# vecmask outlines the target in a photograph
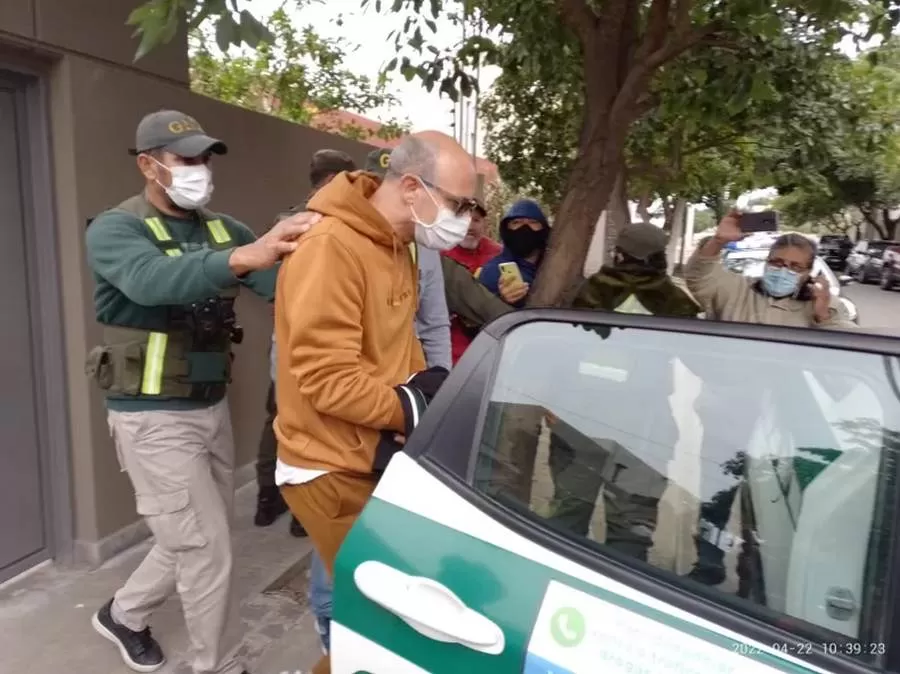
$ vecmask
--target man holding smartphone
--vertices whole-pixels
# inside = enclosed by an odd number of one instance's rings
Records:
[[[500,236],[504,246],[503,251],[484,265],[476,275],[486,288],[516,308],[523,308],[531,285],[536,277],[548,243],[550,231],[549,222],[539,205],[534,201],[523,199],[513,204],[504,216],[500,224]]]
[[[714,234],[700,245],[685,267],[686,284],[711,319],[809,328],[850,329],[855,327],[841,303],[832,296],[826,279],[812,276],[817,246],[802,234],[790,233],[778,237],[770,248],[763,277],[758,280],[750,279],[725,269],[720,255],[725,246],[743,239],[747,233],[741,229],[741,214],[731,211],[719,224]],[[701,494],[700,519],[697,538],[697,562],[690,575],[695,581],[716,586],[725,580],[723,539],[733,504],[743,480],[743,459],[752,429],[747,424],[754,416],[750,414],[734,416],[731,410],[759,408],[760,400],[747,394],[759,388],[746,384],[760,373],[749,367],[740,372],[731,369],[727,373],[705,369],[702,361],[691,364],[691,370],[703,380],[703,388],[694,406],[703,426],[700,466],[713,466],[718,475],[722,466],[736,467],[716,482],[701,479],[700,484],[710,490]]]

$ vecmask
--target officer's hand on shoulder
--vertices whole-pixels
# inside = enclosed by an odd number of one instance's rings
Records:
[[[280,221],[265,234],[252,243],[236,248],[232,253],[229,259],[229,264],[232,271],[237,277],[251,272],[269,268],[276,264],[283,256],[294,251],[299,243],[295,240],[309,230],[321,217],[319,213],[302,212]]]

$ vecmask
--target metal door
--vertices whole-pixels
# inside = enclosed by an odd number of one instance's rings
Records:
[[[34,347],[28,276],[28,254],[25,241],[25,218],[24,197],[26,130],[24,91],[0,78],[0,241],[0,385],[0,520],[0,582],[47,556],[47,541],[42,490],[40,444],[38,439]]]

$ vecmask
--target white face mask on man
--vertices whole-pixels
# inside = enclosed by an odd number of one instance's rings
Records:
[[[428,248],[441,251],[451,249],[458,245],[465,237],[471,224],[471,215],[457,215],[448,208],[438,203],[425,183],[420,178],[419,180],[429,197],[435,205],[437,210],[436,216],[432,223],[425,223],[417,215],[414,208],[410,206],[415,224],[415,239],[418,244]]]
[[[171,178],[171,184],[167,187],[158,182],[175,205],[180,208],[187,210],[193,210],[205,206],[210,200],[214,188],[211,169],[205,164],[169,167],[154,159],[158,164],[170,172]]]

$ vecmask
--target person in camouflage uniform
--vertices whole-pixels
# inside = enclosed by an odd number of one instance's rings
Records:
[[[678,432],[671,408],[646,411],[652,420],[652,457],[643,454],[649,451],[636,441],[634,447],[625,447],[614,441],[588,438],[571,425],[551,415],[546,419],[551,432],[549,466],[555,489],[548,517],[559,526],[579,536],[588,536],[596,502],[602,489],[606,522],[606,544],[620,553],[646,561],[658,515],[658,504],[668,480],[664,470],[642,484],[640,492],[624,489],[617,482],[614,467],[617,455],[627,455],[632,463],[666,466],[676,444]],[[573,302],[574,308],[675,317],[698,317],[702,308],[667,272],[666,246],[668,237],[659,227],[644,223],[626,226],[617,239],[612,264],[606,265],[582,284]],[[629,353],[622,353],[629,378],[628,390],[640,390],[642,380],[655,389],[673,386],[671,358],[662,352],[657,359],[649,355],[638,362],[631,362]],[[603,357],[615,359],[617,355],[607,348]],[[609,402],[613,406],[622,402],[612,396]]]

